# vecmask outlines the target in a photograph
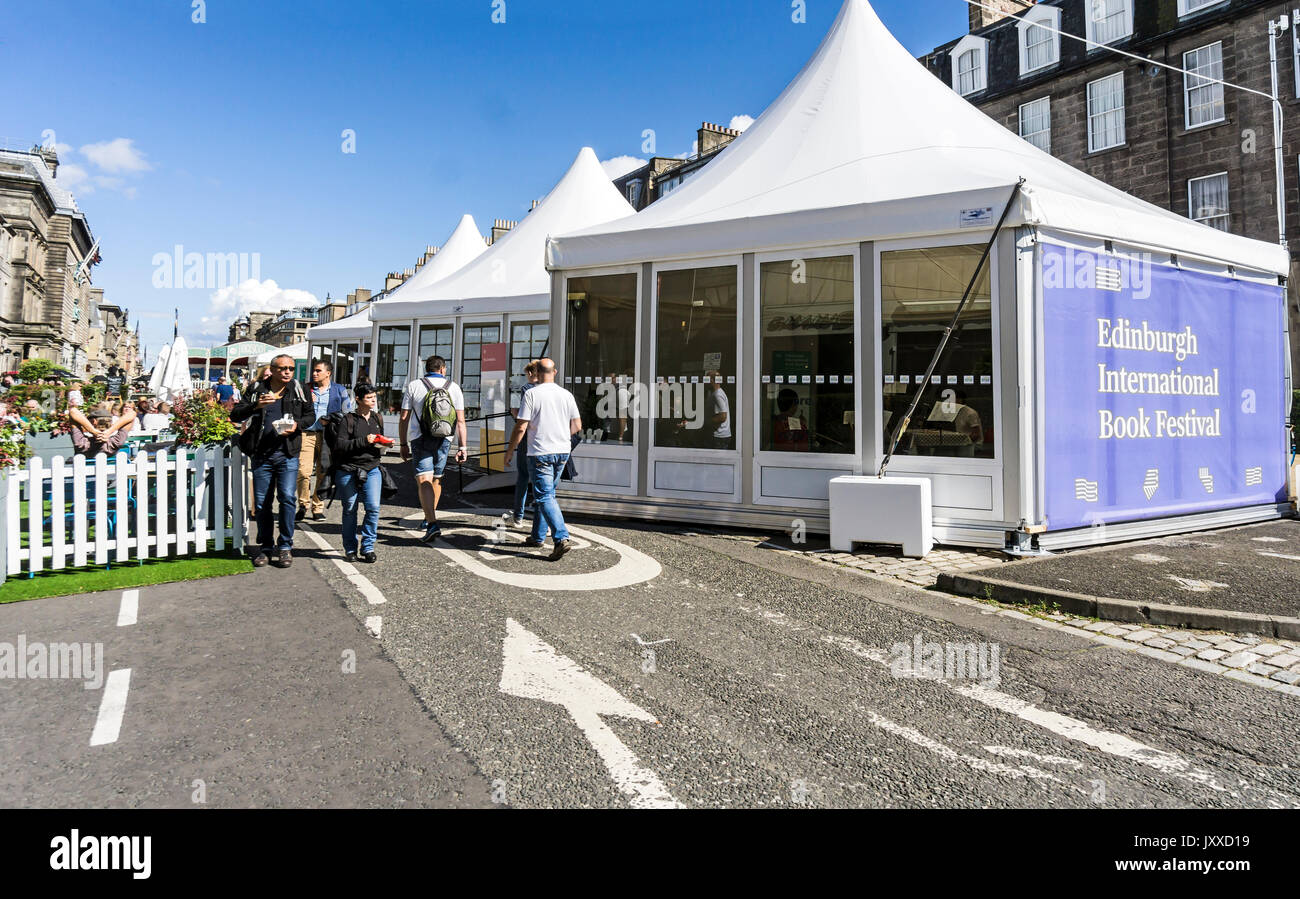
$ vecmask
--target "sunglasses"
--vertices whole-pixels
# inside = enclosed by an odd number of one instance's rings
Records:
[[[292,371],[295,366],[271,366],[271,370],[278,371]]]

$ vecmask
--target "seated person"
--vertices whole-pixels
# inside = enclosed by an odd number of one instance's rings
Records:
[[[170,429],[173,420],[170,404],[163,402],[158,404],[156,408],[150,405],[150,411],[143,416],[142,423],[145,430],[154,431],[165,431]]]
[[[799,397],[797,392],[789,388],[783,388],[777,396],[777,412],[773,420],[773,451],[788,452],[810,452],[810,434],[805,419],[798,413]]]
[[[126,409],[122,416],[114,418],[110,405],[103,403],[91,410],[88,416],[76,408],[69,409],[69,418],[72,423],[71,435],[77,455],[95,455],[99,453],[115,453],[125,445],[129,434],[136,422],[136,411],[131,408]]]

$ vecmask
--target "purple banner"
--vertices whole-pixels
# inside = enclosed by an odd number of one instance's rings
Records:
[[[1284,322],[1284,288],[1042,243],[1046,457],[1046,517],[1050,531],[1285,501],[1286,497]]]

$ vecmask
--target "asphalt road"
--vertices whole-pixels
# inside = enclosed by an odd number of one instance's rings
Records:
[[[1065,553],[1001,566],[991,575],[1001,580],[1083,594],[1135,601],[1208,608],[1267,615],[1300,618],[1300,522],[1288,519],[1257,525],[1174,536],[1103,548]]]
[[[525,534],[500,530],[486,513],[444,518],[449,537],[432,549],[417,543],[419,521],[384,516],[378,565],[357,565],[387,601],[372,605],[330,561],[323,568],[359,620],[382,616],[379,643],[455,743],[466,751],[501,800],[518,807],[619,807],[642,804],[724,807],[817,805],[939,807],[1292,807],[1300,805],[1300,772],[1294,767],[1300,711],[1295,699],[1110,648],[934,595],[834,570],[750,541],[589,521],[577,533],[587,543],[556,564],[518,545]],[[895,677],[896,644],[915,645],[997,647],[999,677]],[[337,525],[327,521],[314,529],[337,548]],[[607,732],[591,733],[594,708]],[[640,581],[610,589],[622,577]]]
[[[381,651],[305,557],[288,570],[269,568],[234,577],[140,588],[134,624],[119,626],[121,591],[0,605],[0,641],[15,645],[22,634],[27,644],[102,643],[105,686],[90,691],[76,679],[0,679],[0,805],[50,808],[127,807],[492,807],[488,784],[444,734]],[[116,740],[91,746],[112,670],[131,670]]]

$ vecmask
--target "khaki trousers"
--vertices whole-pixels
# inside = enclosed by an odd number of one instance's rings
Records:
[[[309,514],[324,513],[324,502],[317,496],[320,486],[318,476],[315,490],[311,487],[313,475],[318,473],[324,432],[319,431],[303,432],[299,460],[297,483],[297,494],[298,506]]]

